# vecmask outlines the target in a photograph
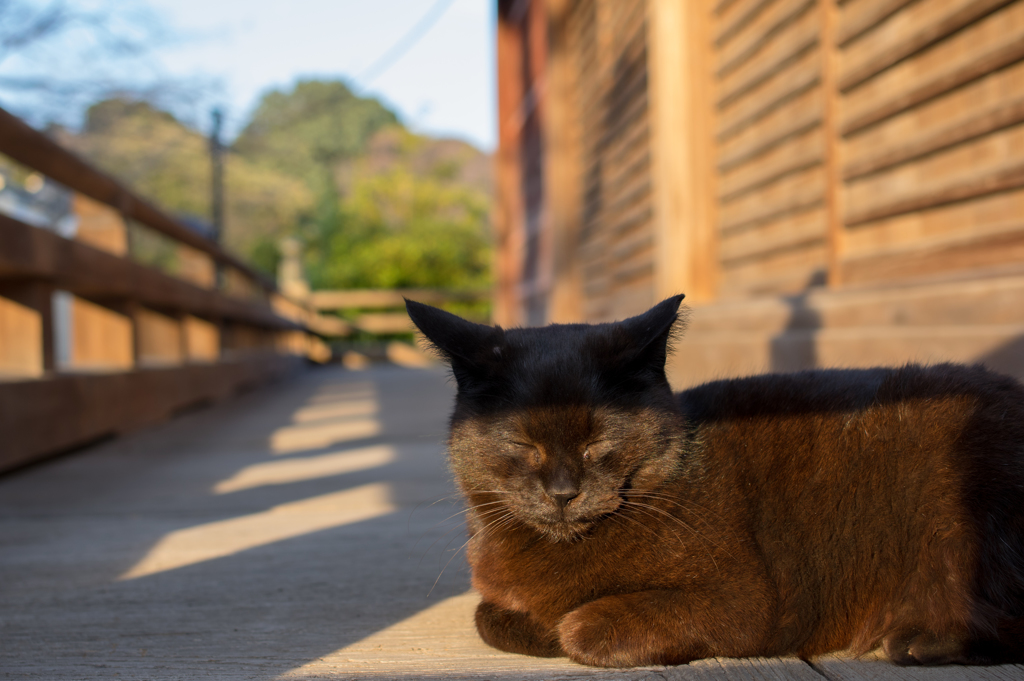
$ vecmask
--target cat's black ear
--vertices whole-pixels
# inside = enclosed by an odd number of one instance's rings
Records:
[[[407,312],[414,323],[452,368],[461,387],[475,375],[485,375],[491,371],[496,360],[500,358],[504,335],[502,328],[473,323],[440,309],[405,298]]]
[[[643,314],[625,320],[620,323],[621,327],[627,334],[629,345],[627,356],[630,363],[639,362],[654,370],[663,371],[667,357],[673,332],[673,326],[679,318],[679,307],[685,296],[680,294],[662,301]]]

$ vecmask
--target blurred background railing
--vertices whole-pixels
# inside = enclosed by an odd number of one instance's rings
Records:
[[[611,320],[636,314],[663,297],[684,291],[693,310],[690,327],[669,371],[676,385],[762,371],[948,360],[978,362],[1024,378],[1024,3],[1019,0],[651,0],[500,0],[498,21],[499,141],[496,169],[496,292],[494,320],[502,324]]]
[[[271,280],[223,250],[218,244],[190,229],[7,112],[0,110],[0,151],[32,172],[26,181],[31,197],[10,190],[3,195],[9,204],[0,216],[0,405],[0,471],[46,455],[166,417],[175,412],[231,394],[239,389],[282,375],[305,360],[325,362],[331,353],[315,331],[331,335],[338,330],[305,303],[283,296]]]

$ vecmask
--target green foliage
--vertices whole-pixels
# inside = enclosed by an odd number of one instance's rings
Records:
[[[236,140],[234,148],[242,155],[268,164],[280,171],[313,183],[319,182],[338,161],[361,154],[369,138],[381,127],[397,124],[397,117],[375,99],[358,97],[341,81],[298,81],[291,92],[273,91],[263,97],[250,122]]]
[[[301,81],[290,92],[274,91],[265,95],[250,121],[225,157],[226,206],[225,245],[268,274],[276,276],[281,238],[296,235],[305,245],[307,275],[313,288],[432,288],[480,291],[490,284],[489,204],[490,160],[465,142],[416,136],[400,126],[394,114],[376,100],[360,98],[339,81]],[[62,132],[60,140],[162,207],[181,216],[209,216],[211,171],[207,137],[145,102],[114,99],[96,103],[88,112],[87,123],[80,135]],[[150,261],[168,267],[166,247],[142,239]],[[463,311],[479,318],[486,315],[486,306],[475,305]]]
[[[196,216],[208,221],[211,202],[211,166],[207,140],[202,134],[187,127],[172,116],[145,103],[114,99],[101,102],[90,108],[84,130],[78,135],[63,133],[59,140],[170,212],[184,216]],[[290,233],[313,205],[313,193],[302,180],[293,178],[234,153],[228,153],[225,160],[225,245],[246,258],[259,243],[280,238]]]
[[[380,158],[368,157],[352,169],[352,180],[335,211],[322,213],[308,248],[307,269],[313,288],[437,288],[453,290],[482,290],[490,284],[490,248],[488,236],[489,197],[477,189],[453,180],[453,159],[443,157],[436,165],[442,172],[413,172],[419,154],[430,142],[405,130],[381,133],[390,137],[390,149],[400,151],[382,163]]]

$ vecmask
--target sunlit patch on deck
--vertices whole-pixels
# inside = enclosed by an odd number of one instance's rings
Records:
[[[397,509],[392,501],[391,486],[386,483],[374,483],[346,490],[279,505],[262,512],[204,524],[171,532],[159,540],[137,564],[120,576],[118,580],[127,580],[160,573],[233,555],[251,549],[312,533],[372,519],[391,513]]]
[[[396,458],[396,450],[390,445],[377,445],[369,447],[308,457],[297,457],[254,464],[241,469],[229,478],[217,483],[212,490],[217,494],[225,494],[260,487],[305,481],[377,468],[394,462]]]

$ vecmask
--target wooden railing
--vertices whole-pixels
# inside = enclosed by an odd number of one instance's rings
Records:
[[[415,329],[405,311],[404,300],[409,299],[428,304],[439,306],[449,303],[475,303],[489,300],[490,292],[458,292],[430,289],[351,289],[347,290],[319,290],[311,292],[308,296],[309,307],[318,312],[335,312],[354,311],[349,321],[339,320],[340,324],[338,336],[348,336],[360,331],[367,334],[384,335],[411,333]]]
[[[0,109],[0,152],[39,174],[37,183],[60,183],[54,190],[70,199],[71,229],[27,222],[0,214],[0,472],[102,437],[153,422],[190,406],[224,397],[245,386],[279,376],[306,359],[325,360],[330,352],[313,333],[319,318],[308,305],[283,297],[271,280],[12,115]],[[134,235],[153,233],[172,247],[177,267],[168,272],[140,261],[131,243]]]

